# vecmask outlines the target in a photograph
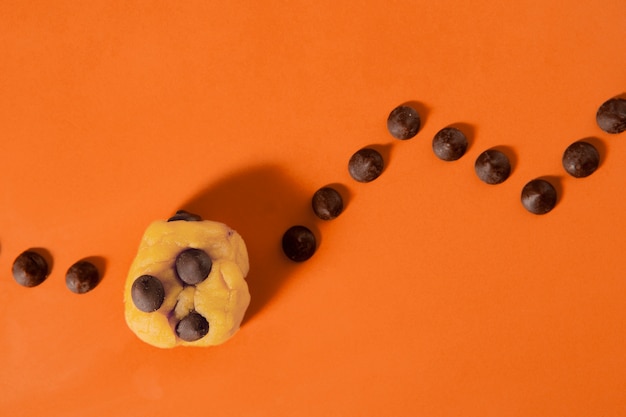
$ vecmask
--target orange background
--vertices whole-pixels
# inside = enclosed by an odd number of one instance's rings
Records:
[[[1,1],[0,15],[0,414],[5,416],[166,415],[257,416],[585,416],[626,416],[626,196],[626,134],[608,135],[595,126],[595,113],[601,102],[626,91],[626,3],[622,1],[371,1],[361,2],[319,1]],[[215,348],[158,350],[139,341],[124,324],[122,287],[143,231],[152,220],[166,218],[182,206],[231,225],[245,237],[251,257],[250,288],[253,300],[241,330],[230,342]],[[39,288],[22,288],[14,282],[10,270],[16,255],[29,248],[45,248],[53,260],[51,275]],[[561,155],[570,142],[591,137],[603,157],[598,171],[584,180],[567,176],[561,165]],[[492,146],[502,146],[513,157],[513,176],[494,187],[481,183],[472,170],[475,157]],[[552,178],[561,196],[554,211],[542,217],[526,212],[518,199],[524,183],[536,177]],[[308,225],[321,242],[313,259],[298,265],[287,260],[280,250],[281,233],[294,223]],[[443,163],[432,154],[430,141],[439,128],[460,123],[470,137],[470,148],[461,160]],[[380,178],[366,185],[351,180],[346,163],[354,151],[369,144],[382,150],[388,165]],[[397,104],[413,102],[422,114],[422,131],[410,141],[395,141],[386,130],[386,117]],[[105,274],[98,288],[78,296],[65,288],[64,273],[73,262],[93,256]],[[347,197],[346,212],[330,223],[315,219],[309,204],[314,190],[336,183]]]

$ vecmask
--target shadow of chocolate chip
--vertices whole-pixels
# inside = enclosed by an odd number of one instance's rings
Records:
[[[298,264],[289,260],[282,251],[281,243],[284,232],[293,225],[302,224],[310,228],[316,236],[318,248],[321,242],[320,235],[317,225],[318,220],[311,209],[311,199],[314,191],[305,190],[279,167],[270,165],[261,165],[242,170],[211,183],[189,200],[173,210],[182,209],[199,215],[204,219],[225,223],[240,234],[246,243],[250,261],[250,271],[246,278],[251,296],[251,301],[244,320],[244,324],[258,313],[278,292]]]

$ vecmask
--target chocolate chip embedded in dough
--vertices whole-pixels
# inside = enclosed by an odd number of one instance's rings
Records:
[[[384,167],[384,161],[382,155],[377,151],[371,148],[363,148],[353,154],[349,161],[348,168],[351,177],[357,181],[365,183],[373,181],[381,175]]]
[[[167,220],[168,222],[175,221],[201,221],[201,217],[198,215],[190,213],[184,210],[178,210],[175,214],[175,215],[171,217]]]
[[[198,284],[207,278],[212,268],[212,261],[209,255],[201,249],[192,248],[185,250],[178,255],[175,262],[175,268],[177,275],[185,284],[192,285]]]
[[[66,285],[69,290],[77,294],[82,294],[90,291],[97,286],[100,280],[100,275],[96,266],[87,261],[78,261],[69,268],[66,274]]]
[[[165,298],[165,293],[163,285],[159,279],[150,275],[142,275],[133,282],[131,290],[131,297],[135,306],[141,311],[146,312],[154,312],[160,308]]]
[[[312,201],[312,208],[317,217],[323,220],[331,220],[339,216],[343,210],[343,200],[341,195],[338,191],[331,187],[322,187],[313,194]]]
[[[21,285],[27,287],[33,287],[39,285],[47,278],[49,271],[48,264],[42,256],[36,252],[28,250],[18,256],[15,260],[12,267],[12,273],[16,282]]]
[[[178,337],[186,341],[190,342],[198,340],[205,336],[209,331],[209,323],[203,316],[193,310],[186,316],[182,318],[176,326],[175,330]]]

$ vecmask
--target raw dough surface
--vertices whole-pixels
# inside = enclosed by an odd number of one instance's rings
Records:
[[[124,290],[125,318],[130,329],[142,340],[156,347],[167,348],[178,346],[202,346],[217,345],[226,341],[238,330],[250,301],[250,296],[245,278],[249,269],[249,262],[245,243],[239,234],[222,223],[210,221],[157,221],[151,224],[145,232],[127,277]],[[177,276],[175,270],[175,261],[178,254],[188,248],[202,249],[210,256],[213,263],[211,271],[205,280],[196,285],[186,285]],[[131,290],[134,280],[143,275],[151,275],[156,277],[162,282],[165,292],[165,298],[159,309],[153,312],[142,312],[135,306],[131,297]],[[204,337],[191,342],[180,339],[175,332],[176,324],[185,316],[194,310],[202,315],[209,323],[209,332]]]

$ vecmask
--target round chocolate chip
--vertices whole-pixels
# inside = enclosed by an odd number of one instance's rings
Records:
[[[445,161],[455,161],[462,157],[466,152],[468,145],[467,139],[464,133],[458,129],[449,127],[440,130],[434,137],[432,143],[432,147],[433,151],[437,157]]]
[[[206,279],[211,271],[212,267],[212,261],[209,255],[201,249],[192,248],[185,250],[178,255],[175,262],[175,267],[177,275],[185,284],[192,285],[198,284]]]
[[[384,167],[384,163],[382,155],[376,150],[369,148],[363,148],[352,155],[349,161],[348,168],[351,177],[357,181],[365,183],[373,181],[381,175]]]
[[[409,106],[399,106],[392,110],[387,119],[387,128],[391,135],[396,139],[405,140],[409,139],[415,136],[418,132],[421,124],[421,120],[419,115],[415,109]]]
[[[626,128],[626,99],[622,98],[611,98],[601,105],[598,110],[596,116],[596,120],[599,127],[604,131],[608,133],[615,134],[623,132]]]
[[[557,200],[557,195],[556,190],[550,182],[542,179],[534,179],[526,184],[523,188],[521,195],[521,201],[524,207],[531,213],[540,215],[550,212],[556,204]]]
[[[39,254],[33,251],[27,250],[18,256],[13,263],[12,270],[13,276],[16,282],[21,285],[27,287],[33,287],[42,283],[47,277],[49,272],[46,260]]]
[[[198,340],[205,336],[209,331],[209,323],[203,316],[196,312],[193,311],[179,321],[175,328],[176,333],[180,339],[190,342]]]
[[[178,210],[175,214],[175,215],[171,217],[167,220],[168,222],[175,221],[201,221],[201,217],[198,215],[190,213],[184,210]]]
[[[146,312],[154,312],[160,308],[165,298],[165,293],[163,285],[159,279],[150,275],[142,275],[133,282],[131,290],[131,297],[135,306],[141,311]]]
[[[78,261],[69,268],[66,274],[66,285],[70,291],[78,294],[82,294],[90,291],[97,286],[100,280],[99,272],[96,266],[87,261]]]
[[[338,191],[331,187],[322,187],[314,193],[312,200],[312,207],[315,214],[322,220],[329,220],[334,219],[342,213],[343,209],[343,200],[341,195]]]
[[[578,178],[587,177],[597,170],[599,165],[600,157],[596,148],[590,143],[582,141],[578,141],[567,147],[562,158],[562,163],[566,172],[573,176]]]
[[[493,185],[502,183],[509,177],[511,170],[511,165],[507,156],[502,152],[492,149],[485,151],[479,155],[475,162],[475,171],[479,179],[485,183]]]
[[[282,240],[282,246],[284,254],[291,260],[297,262],[302,262],[308,260],[313,255],[316,250],[316,239],[311,230],[304,226],[296,225],[288,229],[284,234]]]

